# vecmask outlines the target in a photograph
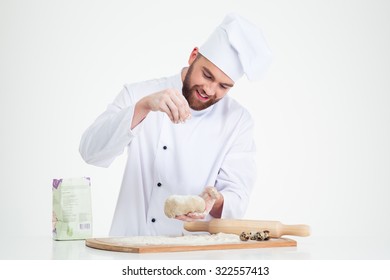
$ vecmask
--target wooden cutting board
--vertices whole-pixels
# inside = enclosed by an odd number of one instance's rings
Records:
[[[205,250],[215,250],[238,249],[254,249],[259,248],[282,247],[292,247],[297,246],[297,242],[295,240],[284,238],[272,238],[266,241],[241,241],[236,243],[201,245],[181,245],[177,244],[173,245],[135,245],[124,242],[119,238],[91,238],[86,240],[86,246],[97,249],[122,252],[135,253],[148,253],[171,252],[196,251]]]

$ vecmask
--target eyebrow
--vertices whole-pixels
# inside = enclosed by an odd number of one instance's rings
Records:
[[[202,68],[214,81],[215,79],[215,78],[211,71],[206,67],[204,66],[202,66]],[[225,86],[228,87],[233,87],[234,85],[235,84],[227,83],[222,83],[224,82],[220,83],[220,84]]]

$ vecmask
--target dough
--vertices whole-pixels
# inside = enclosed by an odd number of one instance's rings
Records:
[[[190,213],[196,212],[200,213],[204,212],[206,206],[205,204],[205,200],[199,196],[195,195],[171,195],[166,199],[164,209],[165,215],[170,218],[174,218],[175,216],[184,215]]]

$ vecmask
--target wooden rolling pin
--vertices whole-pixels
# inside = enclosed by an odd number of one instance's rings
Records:
[[[200,231],[212,233],[230,233],[239,235],[243,232],[250,232],[255,233],[255,232],[268,230],[270,237],[274,238],[278,238],[284,235],[303,236],[301,237],[310,236],[310,226],[302,224],[298,225],[285,225],[278,221],[271,221],[249,220],[227,219],[215,219],[208,221],[204,221],[184,222],[184,229],[191,232],[196,231]]]

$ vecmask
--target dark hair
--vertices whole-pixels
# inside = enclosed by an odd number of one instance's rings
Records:
[[[195,61],[201,58],[201,57],[205,57],[199,52],[198,51],[197,56],[194,61]]]

